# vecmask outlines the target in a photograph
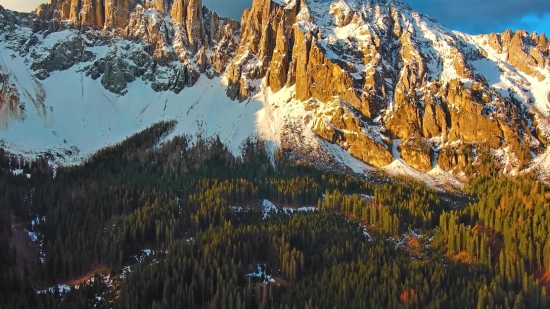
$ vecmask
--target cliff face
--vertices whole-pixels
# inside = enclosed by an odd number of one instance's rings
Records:
[[[492,150],[514,144],[516,151],[526,153],[526,149],[541,151],[539,141],[535,137],[536,128],[518,129],[518,121],[533,118],[527,107],[515,104],[520,100],[533,103],[534,98],[526,94],[525,84],[521,85],[522,77],[507,70],[506,64],[542,83],[546,78],[541,71],[548,70],[548,41],[545,36],[529,35],[522,31],[474,37],[446,32],[435,22],[415,12],[408,6],[397,1],[375,2],[297,0],[273,1],[253,1],[252,9],[242,15],[242,36],[237,55],[226,72],[229,81],[228,96],[242,101],[261,91],[257,80],[262,79],[265,85],[276,92],[285,87],[295,86],[295,99],[303,101],[313,98],[325,104],[339,99],[356,112],[347,114],[337,111],[318,120],[313,129],[319,136],[348,150],[354,156],[374,166],[386,165],[392,159],[389,145],[392,139],[408,140],[402,147],[402,158],[413,167],[423,171],[431,169],[432,159],[455,143],[471,144],[474,149],[487,144]],[[511,94],[502,95],[510,89],[492,87],[484,75],[484,60],[510,76]],[[491,47],[504,56],[502,60],[491,57],[485,44],[479,44],[484,38]],[[442,166],[449,171],[464,169],[458,162],[451,160]],[[382,128],[381,138],[369,136],[367,128]],[[357,119],[353,125],[341,118]],[[423,141],[420,148],[415,141]]]
[[[180,91],[195,84],[204,73],[209,79],[219,75],[227,85],[226,93],[229,98],[240,102],[269,93],[288,92],[293,94],[289,102],[302,102],[307,113],[304,129],[346,150],[353,156],[373,166],[389,165],[397,156],[419,171],[428,171],[437,164],[445,170],[458,173],[477,161],[479,149],[506,150],[507,159],[496,158],[506,170],[520,169],[531,161],[531,154],[543,152],[550,137],[548,121],[550,94],[550,45],[545,35],[531,34],[521,31],[475,36],[451,32],[432,19],[413,11],[408,5],[395,1],[253,0],[251,9],[245,11],[240,22],[222,18],[205,8],[200,0],[53,0],[37,10],[38,18],[25,20],[35,33],[17,48],[19,53],[29,57],[35,77],[42,80],[48,79],[52,73],[83,63],[82,73],[101,82],[104,88],[119,95],[125,95],[129,84],[139,78],[149,84],[154,91]],[[33,52],[33,45],[67,28],[79,29],[79,34],[72,34],[41,52]],[[5,27],[14,27],[12,23],[4,21]],[[400,141],[396,150],[391,147]]]
[[[204,8],[201,0],[147,0],[142,2],[134,0],[51,0],[49,4],[40,6],[37,12],[43,27],[49,32],[62,30],[67,26],[63,23],[68,21],[68,26],[78,28],[86,34],[85,41],[79,35],[53,46],[49,57],[35,57],[32,67],[40,79],[48,78],[52,72],[66,69],[77,63],[93,61],[84,70],[86,75],[96,79],[101,78],[102,85],[110,91],[119,94],[126,94],[127,85],[138,78],[150,83],[154,91],[172,91],[179,93],[183,88],[193,86],[203,73],[213,76],[222,74],[235,53],[238,43],[240,25],[235,21],[220,17]],[[107,52],[100,58],[86,50],[91,45],[108,46]],[[141,44],[131,44],[120,39],[118,34]],[[93,29],[102,29],[101,33]]]
[[[85,26],[119,30],[124,34],[131,35],[140,35],[140,28],[148,26],[138,20],[143,18],[143,14],[150,9],[154,9],[156,13],[163,13],[169,15],[182,29],[185,41],[192,52],[196,52],[200,45],[204,44],[206,38],[204,29],[205,25],[203,19],[203,8],[201,0],[146,0],[142,2],[135,0],[50,0],[49,4],[40,7],[40,17],[47,19],[54,19],[65,20],[74,26],[81,27]]]

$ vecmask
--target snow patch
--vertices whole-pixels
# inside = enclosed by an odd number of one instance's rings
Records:
[[[283,207],[283,211],[286,213],[292,214],[298,212],[315,212],[317,211],[317,207],[310,206],[308,207],[303,207],[295,208],[287,207]]]
[[[273,283],[276,281],[269,275],[267,275],[265,270],[266,268],[266,264],[262,265],[264,266],[258,265],[257,266],[257,272],[247,274],[248,277],[263,279],[261,280],[265,283]]]
[[[418,181],[426,183],[431,188],[440,189],[450,185],[456,189],[459,188],[463,188],[464,184],[449,173],[437,166],[427,173],[423,173],[411,167],[402,159],[399,159],[394,161],[389,165],[382,167],[382,170],[393,176],[403,176],[412,178]]]
[[[267,219],[269,215],[269,214],[278,212],[277,211],[277,208],[273,203],[269,201],[264,199],[263,201],[262,199],[262,219]]]

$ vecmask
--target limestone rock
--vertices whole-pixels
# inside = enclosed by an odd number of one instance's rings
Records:
[[[393,114],[392,118],[387,121],[386,126],[392,134],[393,136],[403,140],[408,138],[408,137],[416,135],[422,132],[421,125],[421,118],[420,111],[413,103],[399,106],[397,110]]]
[[[502,47],[501,42],[500,35],[495,33],[491,33],[488,37],[488,44],[495,50],[500,53],[501,51],[502,53]]]
[[[386,145],[365,134],[362,129],[362,123],[349,108],[345,106],[342,101],[336,100],[330,104],[337,104],[331,110],[329,114],[316,115],[317,119],[313,128],[314,132],[327,141],[338,144],[349,151],[351,155],[369,164],[377,167],[381,167],[389,164],[393,161],[393,157]]]
[[[279,13],[282,15],[278,24],[274,25],[275,39],[275,47],[272,55],[271,64],[268,73],[268,84],[274,92],[276,92],[283,88],[286,84],[288,79],[288,74],[291,58],[290,42],[294,41],[294,31],[292,27],[296,21],[296,17],[298,13],[298,6],[293,6],[286,8]]]
[[[544,56],[548,57],[549,55],[550,46],[547,38],[546,37],[545,33],[542,33],[537,43],[537,47]]]
[[[525,51],[526,47],[525,46],[523,37],[524,33],[521,31],[516,31],[509,43],[507,50],[508,54],[508,61],[515,67],[521,71],[532,76],[536,77],[539,81],[543,81],[546,78],[541,74],[532,68],[537,66],[537,61],[529,54]],[[543,62],[541,59],[539,62]]]
[[[454,80],[450,84],[445,96],[449,103],[459,108],[450,108],[450,122],[451,129],[449,132],[448,141],[451,142],[460,140],[467,142],[485,141],[493,148],[497,148],[501,146],[501,141],[503,138],[503,133],[499,126],[498,121],[489,118],[482,114],[484,106],[473,97],[471,89],[467,89],[458,81]]]
[[[69,40],[56,44],[50,49],[49,53],[46,57],[39,59],[31,65],[31,69],[35,71],[40,71],[48,73],[56,71],[60,71],[68,69],[77,63],[92,61],[96,56],[90,51],[86,50],[86,46],[80,37],[76,36]],[[39,78],[44,79],[50,75],[42,73]]]
[[[380,167],[385,166],[390,164],[394,159],[392,155],[387,148],[382,145],[371,138],[365,135],[359,135],[353,143],[349,149],[349,152],[355,157],[360,160],[376,167]]]
[[[424,172],[429,172],[432,168],[432,151],[431,147],[428,143],[425,138],[418,136],[414,136],[405,140],[398,146],[401,153],[401,156],[406,163],[410,166],[418,170]]]
[[[277,4],[269,0],[258,0],[253,2],[252,8],[244,12],[241,23],[241,38],[237,54],[239,55],[230,64],[226,74],[231,87],[236,88],[241,100],[253,94],[258,90],[250,86],[250,80],[264,77],[271,63],[273,67],[274,73],[268,80],[274,82],[274,89],[279,90],[286,80],[289,56],[287,41],[298,10],[281,4]],[[274,52],[276,58],[279,63],[272,63]],[[256,59],[255,63],[247,62],[252,59]]]
[[[208,44],[212,50],[209,61],[215,75],[220,75],[225,72],[227,67],[236,54],[240,32],[240,24],[236,21],[226,18],[221,18],[214,12],[205,11],[205,31],[208,38]]]
[[[393,157],[387,146],[389,140],[398,138],[404,141],[400,147],[403,159],[411,166],[422,171],[429,170],[438,151],[441,168],[462,171],[475,160],[475,146],[482,142],[492,149],[508,147],[514,152],[524,151],[519,145],[527,145],[534,151],[541,136],[550,136],[548,132],[539,134],[531,111],[533,96],[530,83],[514,69],[542,80],[550,68],[549,43],[545,35],[508,30],[501,34],[493,33],[480,40],[441,28],[435,23],[397,1],[360,1],[362,5],[353,5],[346,1],[254,0],[251,9],[245,11],[240,23],[219,16],[203,7],[200,0],[51,0],[24,22],[33,25],[33,35],[16,30],[16,20],[6,13],[1,13],[0,28],[15,53],[29,58],[36,78],[45,79],[55,70],[64,70],[80,62],[88,62],[81,72],[100,81],[105,88],[120,95],[124,94],[129,83],[139,78],[157,91],[179,91],[194,84],[203,73],[208,77],[221,76],[228,83],[227,96],[241,102],[255,95],[266,85],[273,93],[284,89],[295,96],[288,99],[315,103],[322,107],[308,115],[308,123],[318,136],[347,150],[355,157],[374,166],[382,166],[393,162]],[[502,74],[511,84],[513,95],[503,97],[501,89],[492,89],[493,78],[485,77],[484,64],[500,68]],[[34,50],[36,42],[56,31],[69,28],[77,29],[69,39],[43,51]],[[92,46],[108,51],[97,56],[89,52]],[[498,63],[492,63],[495,52],[500,54]]]
[[[11,121],[16,121],[23,120],[26,113],[24,104],[20,100],[20,96],[16,86],[10,81],[9,75],[5,74],[0,69],[0,130],[7,130]]]
[[[424,111],[424,115],[422,119],[422,134],[427,138],[442,136],[447,136],[447,130],[448,126],[447,119],[447,115],[443,107],[432,102],[427,102]]]

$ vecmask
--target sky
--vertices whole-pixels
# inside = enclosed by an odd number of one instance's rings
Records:
[[[424,14],[430,15],[449,28],[472,34],[496,32],[503,32],[506,28],[517,29],[523,29],[531,33],[533,32],[550,34],[550,0],[441,0],[402,0],[408,3],[417,11]],[[220,15],[240,20],[243,10],[251,5],[251,0],[203,0],[203,4]],[[8,9],[23,11],[30,11],[46,0],[0,0],[0,4]]]

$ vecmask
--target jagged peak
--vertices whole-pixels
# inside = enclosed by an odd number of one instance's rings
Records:
[[[548,68],[548,43],[545,36],[510,30],[491,36],[472,36],[449,30],[429,17],[415,11],[407,4],[394,0],[254,0],[252,9],[244,12],[241,25],[236,22],[229,26],[204,7],[188,10],[177,5],[202,4],[201,0],[117,1],[136,8],[128,15],[128,24],[121,22],[117,32],[102,26],[104,32],[84,26],[88,22],[70,23],[75,16],[83,20],[82,10],[92,12],[89,5],[105,0],[50,0],[53,4],[82,3],[78,16],[70,13],[78,10],[69,6],[52,8],[50,4],[39,8],[58,14],[43,25],[57,24],[62,27],[43,32],[44,39],[55,40],[54,32],[69,27],[73,38],[54,46],[52,50],[39,48],[32,58],[34,40],[42,40],[39,34],[28,40],[29,31],[20,31],[21,38],[12,42],[30,42],[14,49],[29,58],[33,72],[38,79],[45,80],[52,71],[63,70],[71,63],[88,63],[81,69],[94,79],[101,77],[101,85],[111,92],[125,94],[135,77],[151,84],[154,91],[171,90],[176,93],[194,85],[203,73],[210,78],[222,75],[229,98],[252,99],[267,89],[275,93],[285,89],[294,89],[290,94],[297,104],[312,102],[311,109],[320,108],[319,113],[311,115],[318,125],[311,128],[319,137],[342,146],[357,158],[376,166],[388,164],[392,160],[391,139],[407,140],[410,136],[419,136],[422,146],[426,142],[437,148],[449,141],[476,142],[490,134],[499,137],[491,139],[493,147],[500,147],[503,140],[521,140],[522,136],[507,125],[517,120],[498,120],[498,113],[510,115],[517,113],[506,98],[495,99],[500,92],[528,103],[543,96],[545,101],[548,93],[529,93],[530,84],[538,84],[537,80],[522,81],[517,71],[508,68],[510,64],[518,70],[536,76]],[[414,157],[421,157],[425,165],[417,167],[425,171],[432,167],[429,153],[419,153],[427,148],[406,142],[402,144],[404,160],[414,165]],[[69,62],[60,56],[57,68],[47,56],[64,49],[71,50]],[[483,123],[484,134],[463,129],[472,121]],[[118,45],[130,47],[117,49],[115,41],[126,41],[129,37],[134,41]],[[458,164],[447,156],[446,171]],[[101,48],[86,36],[102,38]],[[517,51],[517,58],[506,56],[510,49]],[[107,25],[107,16],[95,20]],[[330,106],[335,99],[339,100],[339,106]],[[97,51],[106,49],[107,53],[95,55]],[[513,89],[513,97],[507,94],[508,89]],[[211,39],[218,32],[219,40]],[[22,25],[23,18],[16,16]]]

